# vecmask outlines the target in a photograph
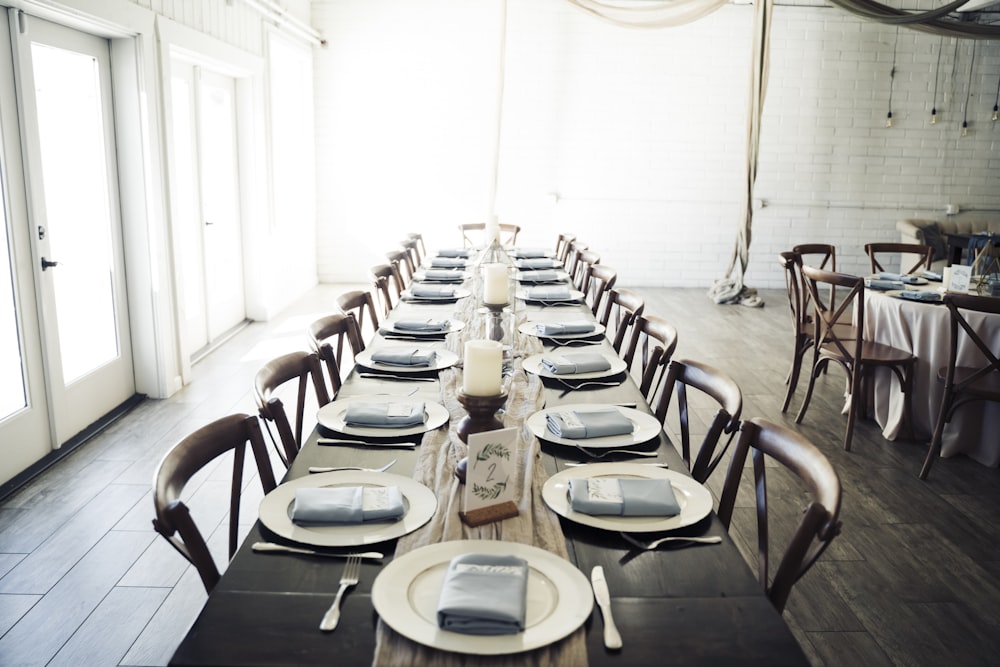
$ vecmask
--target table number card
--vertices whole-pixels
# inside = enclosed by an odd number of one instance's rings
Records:
[[[461,513],[462,520],[472,527],[518,515],[517,505],[514,500],[518,487],[516,475],[517,471],[517,427],[469,434],[464,504],[465,511]]]
[[[948,280],[944,283],[944,287],[947,292],[967,293],[971,280],[972,267],[964,265],[953,265],[948,272]]]

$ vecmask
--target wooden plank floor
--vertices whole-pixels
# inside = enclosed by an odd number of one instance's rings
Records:
[[[251,378],[263,361],[305,345],[305,328],[313,319],[329,312],[335,296],[349,286],[319,286],[275,321],[250,325],[194,367],[194,382],[169,400],[147,400],[110,429],[0,503],[0,665],[164,665],[206,598],[196,574],[151,528],[150,484],[156,463],[171,444],[208,421],[233,412],[252,412]],[[1000,644],[1000,554],[1000,526],[992,519],[1000,502],[1000,474],[964,458],[940,460],[927,483],[916,479],[926,443],[886,442],[875,423],[859,422],[852,453],[843,452],[842,376],[833,370],[820,384],[801,431],[825,452],[841,476],[844,489],[843,533],[794,590],[784,615],[815,665],[994,665]],[[714,305],[702,289],[638,289],[647,298],[647,312],[663,316],[678,328],[681,340],[675,357],[699,359],[731,373],[745,392],[745,416],[761,416],[793,426],[794,413],[779,413],[790,350],[790,334],[784,293],[764,290],[765,308]],[[802,502],[778,473],[768,479],[776,491],[771,510],[782,518],[799,511]],[[741,497],[733,531],[746,555],[753,554],[751,499]],[[212,494],[212,473],[197,493]],[[717,492],[723,471],[718,470],[709,485]],[[789,525],[789,518],[774,527],[779,534]],[[222,522],[222,514],[198,519]],[[252,486],[248,506],[257,506]],[[804,383],[791,407],[797,409]]]

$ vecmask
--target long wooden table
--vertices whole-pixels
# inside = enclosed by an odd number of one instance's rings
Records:
[[[586,575],[596,565],[603,565],[611,592],[614,615],[624,638],[624,649],[610,652],[602,644],[603,622],[597,607],[585,625],[586,648],[590,665],[630,665],[669,663],[689,665],[809,665],[787,625],[765,597],[751,571],[714,513],[697,524],[680,530],[678,534],[721,535],[723,544],[637,553],[620,535],[561,520],[570,560]],[[344,563],[339,559],[254,553],[249,545],[260,540],[280,541],[257,521],[171,660],[173,665],[372,665],[378,619],[371,600],[371,587],[381,568],[391,561],[397,540],[366,547],[386,553],[384,562],[364,561],[359,585],[345,595],[340,625],[332,634],[318,631],[318,622],[334,597]],[[310,465],[356,465],[374,467],[396,459],[391,472],[409,475],[419,455],[416,449],[317,445],[315,432],[287,473],[286,480],[306,475]],[[641,410],[647,407],[633,380],[627,378],[620,386],[579,389],[560,398],[563,388],[556,383],[544,390],[546,406],[575,403],[636,403]],[[438,383],[361,378],[355,372],[348,380],[340,396],[417,391],[413,396],[438,401]],[[574,448],[542,443],[543,460],[549,475],[563,469],[566,463],[587,460]],[[527,306],[530,319],[554,321],[590,315],[586,306],[550,308]],[[397,317],[449,317],[455,312],[455,305],[399,305]],[[662,431],[658,440],[640,448],[652,450],[675,471],[687,468]],[[605,340],[598,349],[613,352]],[[480,662],[472,655],[468,664]],[[386,344],[377,338],[372,345]]]

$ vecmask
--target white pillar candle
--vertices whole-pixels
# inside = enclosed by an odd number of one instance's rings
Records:
[[[502,344],[496,341],[486,340],[470,340],[465,343],[464,350],[464,371],[463,376],[464,392],[469,395],[476,396],[495,396],[501,394],[502,374]]]
[[[500,305],[501,304],[507,304],[509,299],[508,290],[508,284],[507,267],[502,264],[488,264],[483,267],[483,301],[488,304]]]
[[[949,286],[950,286],[952,270],[950,266],[947,266],[942,269],[942,288],[944,292],[949,291]]]

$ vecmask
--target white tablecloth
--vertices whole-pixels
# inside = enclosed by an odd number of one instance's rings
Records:
[[[865,337],[911,352],[917,357],[911,406],[913,437],[918,440],[930,441],[943,397],[943,382],[938,379],[938,369],[947,366],[949,349],[949,313],[943,305],[922,303],[895,298],[879,292],[865,292]],[[974,402],[959,408],[944,432],[941,453],[943,458],[963,453],[986,466],[1000,467],[1000,405],[989,402]],[[878,369],[874,385],[875,416],[887,439],[893,440],[902,434],[902,402],[898,384],[887,369]],[[970,313],[968,320],[995,351],[1000,349],[1000,316]],[[981,365],[982,356],[960,329],[958,365]]]

